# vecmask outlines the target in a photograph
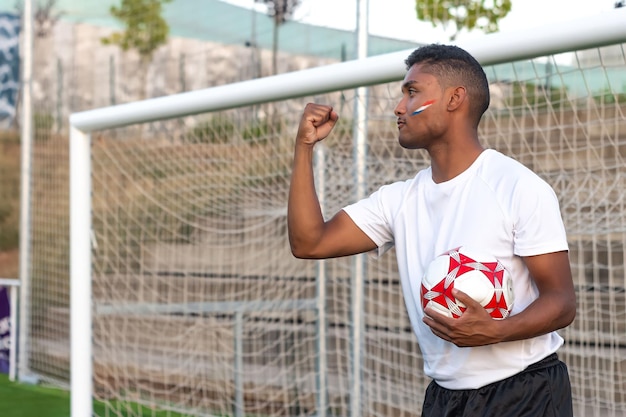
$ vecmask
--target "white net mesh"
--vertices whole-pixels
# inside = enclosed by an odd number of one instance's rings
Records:
[[[289,252],[286,233],[286,204],[294,135],[301,111],[307,100],[333,104],[343,119],[324,144],[323,177],[324,210],[329,216],[354,199],[352,124],[353,90],[102,132],[93,136],[93,170],[94,272],[93,280],[95,395],[105,405],[96,411],[100,416],[179,415],[262,416],[349,415],[352,331],[352,263],[350,258],[320,262],[295,260]],[[626,61],[623,44],[605,48],[485,68],[492,85],[493,103],[479,132],[484,144],[517,158],[547,180],[558,194],[569,237],[579,313],[573,325],[562,331],[567,343],[560,353],[570,370],[577,416],[617,416],[626,414],[626,316],[624,271],[626,163]],[[47,381],[66,387],[69,380],[68,142],[57,116],[42,101],[36,115],[33,174],[29,370]],[[377,260],[367,259],[364,310],[362,416],[419,416],[427,379],[423,376],[421,355],[406,318],[393,252]],[[369,88],[367,173],[369,192],[388,182],[411,177],[428,163],[426,154],[400,149],[392,111],[399,93],[398,83]],[[194,87],[186,74],[206,66],[206,56],[200,52],[155,75],[153,90],[164,94]],[[109,87],[95,76],[86,82],[93,89],[93,101],[85,94],[68,99],[74,109],[134,99],[134,91],[99,94]],[[228,62],[251,52],[242,48]],[[62,80],[77,78],[70,72],[58,76]],[[320,301],[320,278],[327,284]]]
[[[293,139],[303,103],[311,100],[335,103],[343,120],[324,145],[324,211],[330,215],[354,199],[353,149],[350,117],[355,99],[352,90],[340,94],[312,97],[96,134],[93,141],[94,297],[94,355],[96,396],[107,404],[106,415],[141,415],[134,404],[142,404],[144,410],[162,409],[187,415],[296,415],[323,414],[319,404],[326,404],[326,415],[348,415],[350,393],[352,332],[351,259],[318,262],[297,260],[290,255],[286,234],[286,204]],[[625,213],[624,209],[626,130],[624,81],[618,77],[626,67],[623,46],[615,46],[610,59],[584,61],[600,51],[581,51],[571,55],[487,67],[495,100],[479,132],[484,144],[512,155],[550,182],[559,196],[568,233],[579,308],[574,324],[562,332],[567,342],[560,355],[570,368],[577,415],[620,415],[626,411],[624,269]],[[367,259],[364,310],[362,416],[419,416],[425,386],[420,353],[405,314],[393,253],[378,260]],[[412,175],[428,163],[425,153],[402,150],[398,145],[392,110],[399,92],[398,84],[370,87],[368,125],[368,190]],[[52,317],[66,318],[67,310],[44,303],[37,305],[49,325],[33,333],[35,359],[46,359],[46,370],[64,378],[68,356],[63,335],[52,331]],[[326,275],[325,316],[318,315],[320,267]],[[43,183],[40,192],[54,199],[56,186]],[[324,350],[320,350],[320,325],[325,328]],[[67,251],[61,243],[47,250]],[[320,355],[324,355],[326,367],[320,368]],[[62,219],[53,226],[64,228]]]

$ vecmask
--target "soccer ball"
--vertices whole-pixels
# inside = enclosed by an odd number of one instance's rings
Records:
[[[465,293],[482,305],[494,319],[503,319],[509,316],[514,303],[514,296],[511,277],[500,261],[494,257],[466,247],[459,247],[443,254],[434,259],[428,267],[421,283],[421,303],[423,308],[430,307],[436,311],[447,316],[456,318],[460,317],[467,307],[452,295],[452,289],[456,288]]]

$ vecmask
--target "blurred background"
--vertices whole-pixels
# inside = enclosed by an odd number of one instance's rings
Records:
[[[400,92],[398,82],[373,85],[362,91],[352,89],[95,132],[92,136],[93,226],[94,395],[104,406],[97,416],[148,415],[191,416],[350,415],[355,344],[363,344],[361,415],[419,416],[425,386],[420,353],[406,317],[393,253],[379,260],[365,259],[363,305],[354,305],[355,260],[342,259],[319,262],[294,260],[287,245],[285,217],[293,138],[301,110],[307,101],[332,102],[342,119],[316,159],[325,214],[330,215],[356,198],[353,165],[358,156],[366,163],[368,193],[385,183],[411,177],[428,163],[427,155],[398,149],[393,109]],[[0,278],[13,281],[0,294],[0,329],[2,372],[9,372],[9,342],[20,331],[16,369],[19,381],[70,388],[69,117],[72,113],[268,77],[358,59],[358,30],[367,32],[366,57],[409,50],[426,43],[477,40],[493,32],[541,30],[559,22],[617,11],[621,1],[509,1],[369,0],[366,5],[368,28],[357,27],[357,12],[367,3],[362,0],[33,0],[32,50],[25,42],[24,3],[20,0],[0,1]],[[568,232],[579,307],[576,323],[561,332],[566,340],[562,353],[572,376],[577,416],[626,416],[626,313],[624,271],[626,163],[626,56],[623,43],[486,66],[493,100],[480,134],[486,145],[515,157],[546,179],[557,192]],[[362,309],[365,333],[361,341],[353,339],[353,318]],[[25,54],[33,51],[28,100],[24,101]],[[8,310],[11,289],[19,286],[19,317]],[[359,156],[354,137],[367,137],[367,154]],[[32,138],[24,138],[24,123],[29,125]],[[365,111],[366,124],[358,121],[359,111]]]

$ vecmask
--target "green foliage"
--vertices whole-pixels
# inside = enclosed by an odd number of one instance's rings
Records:
[[[491,1],[483,0],[456,0],[452,1],[432,0],[416,0],[416,7],[417,17],[419,20],[430,21],[434,27],[441,23],[446,28],[450,22],[455,25],[455,31],[450,40],[454,40],[463,27],[469,31],[476,29],[479,29],[486,33],[491,33],[499,30],[498,22],[510,12],[512,4],[512,0],[495,0]]]
[[[0,251],[15,249],[19,246],[19,232],[18,228],[16,224],[7,226],[7,230],[3,230],[2,234],[0,234]]]
[[[193,143],[210,143],[214,144],[229,143],[232,139],[235,132],[235,124],[229,119],[222,116],[216,116],[205,122],[201,123],[194,127],[188,138],[189,141]]]
[[[611,88],[605,87],[598,94],[594,96],[594,100],[598,103],[605,104],[622,104],[626,103],[626,92],[613,92]]]
[[[19,138],[15,138],[8,136],[0,138],[0,251],[14,249],[19,246],[19,238],[20,170],[20,153]]]
[[[259,119],[240,127],[236,126],[234,121],[227,117],[221,116],[215,116],[207,121],[197,125],[188,136],[188,140],[193,143],[221,144],[232,143],[241,139],[246,142],[252,144],[265,143],[269,138],[273,137],[282,131],[282,122],[271,123],[268,119]]]
[[[250,143],[256,144],[265,143],[272,139],[276,138],[276,136],[282,132],[282,123],[274,116],[274,123],[270,122],[270,120],[266,118],[261,120],[257,120],[245,126],[241,134],[244,141]]]
[[[512,84],[512,92],[509,100],[507,100],[507,106],[515,109],[525,107],[530,107],[538,110],[551,108],[556,109],[560,108],[562,104],[567,98],[567,92],[565,89],[556,87],[548,87],[528,82],[524,83],[520,82],[516,82]]]
[[[122,32],[117,32],[106,38],[101,39],[102,43],[107,45],[111,44],[118,45],[123,51],[136,50],[143,59],[150,59],[154,51],[160,46],[166,43],[169,33],[169,26],[162,16],[162,5],[173,0],[122,0],[120,7],[115,6],[111,6],[110,10],[110,14],[125,24],[126,30]]]
[[[33,115],[34,133],[34,141],[44,141],[49,139],[53,131],[55,122],[54,118],[51,114],[47,113],[36,113]]]

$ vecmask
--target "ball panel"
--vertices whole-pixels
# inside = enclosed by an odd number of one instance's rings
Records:
[[[449,308],[445,307],[440,304],[436,302],[428,302],[424,307],[424,308],[428,307],[431,308],[438,313],[441,314],[450,318],[454,317],[451,310]]]
[[[422,281],[421,290],[421,303],[423,308],[429,307],[449,317],[460,317],[466,307],[452,295],[452,290],[456,288],[462,291],[481,304],[494,319],[502,319],[508,317],[513,305],[514,297],[511,277],[502,264],[494,257],[471,248],[459,247],[437,257],[428,267]]]
[[[484,273],[478,270],[471,270],[457,277],[454,284],[454,287],[465,293],[484,307],[491,300],[494,295],[494,286],[490,280],[486,277]]]

